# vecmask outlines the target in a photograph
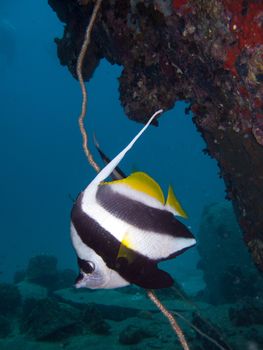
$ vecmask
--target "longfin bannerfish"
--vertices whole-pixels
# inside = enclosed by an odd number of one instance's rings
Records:
[[[99,288],[115,288],[133,284],[146,288],[162,288],[172,286],[173,278],[166,272],[158,268],[158,263],[176,256],[196,243],[192,234],[182,223],[175,218],[174,214],[185,217],[186,215],[175,196],[170,186],[166,200],[158,183],[144,172],[136,172],[123,179],[105,182],[106,178],[110,176],[121,160],[150,124],[160,110],[151,117],[148,122],[129,144],[112,160],[104,167],[79,196],[73,207],[71,215],[71,233],[72,241],[78,257],[78,263],[80,270],[80,274],[76,282],[76,287]]]

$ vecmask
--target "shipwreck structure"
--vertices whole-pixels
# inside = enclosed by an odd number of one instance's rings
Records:
[[[189,102],[189,109],[193,114],[193,121],[207,144],[207,153],[217,160],[221,175],[225,181],[227,196],[233,203],[238,221],[244,233],[244,240],[251,252],[254,262],[263,271],[263,86],[263,2],[259,0],[187,0],[104,0],[93,30],[91,43],[84,62],[83,73],[85,80],[89,80],[102,58],[123,67],[119,82],[120,99],[126,114],[131,119],[145,123],[145,117],[152,114],[157,107],[167,110],[173,107],[176,101],[183,100]],[[56,12],[59,18],[65,24],[64,37],[56,39],[58,56],[62,65],[66,65],[73,76],[76,77],[76,62],[82,44],[85,31],[91,15],[94,4],[93,0],[48,0],[49,4]]]

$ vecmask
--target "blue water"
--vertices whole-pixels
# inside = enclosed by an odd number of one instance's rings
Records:
[[[1,177],[1,205],[0,268],[4,280],[11,281],[15,270],[24,268],[29,258],[33,255],[45,253],[57,256],[60,266],[76,269],[75,254],[71,246],[69,231],[70,212],[73,198],[87,185],[94,175],[94,171],[88,165],[81,147],[81,139],[77,123],[77,118],[80,111],[81,97],[79,83],[75,81],[66,68],[61,66],[56,55],[55,37],[60,37],[63,32],[63,25],[45,1],[38,2],[33,0],[11,2],[2,0],[0,7],[0,21],[10,24],[14,35],[12,59],[6,61],[7,47],[1,47],[0,121]],[[160,119],[159,127],[150,127],[120,165],[127,174],[134,169],[146,171],[160,183],[165,192],[169,183],[173,184],[176,193],[189,216],[187,224],[197,236],[201,215],[204,205],[224,199],[224,183],[219,177],[217,163],[201,152],[206,147],[189,116],[184,115],[185,104],[181,102],[172,110],[164,114]],[[87,131],[91,135],[95,132],[102,149],[111,157],[115,155],[122,149],[142,126],[126,118],[118,98],[118,77],[122,69],[103,60],[91,80],[87,85],[88,95]],[[169,262],[167,267],[184,274],[184,269],[194,269],[198,259],[196,247],[174,261]]]
[[[97,349],[179,349],[177,338],[172,332],[167,321],[146,298],[145,290],[130,286],[126,289],[90,291],[72,289],[74,274],[63,275],[63,269],[68,268],[78,272],[75,253],[70,240],[70,213],[74,199],[96,175],[84,156],[77,119],[80,112],[82,99],[79,83],[72,77],[67,68],[61,66],[57,57],[54,38],[63,36],[63,25],[45,1],[0,1],[0,150],[1,154],[0,189],[1,198],[0,205],[1,232],[0,237],[0,350],[22,349],[55,350],[63,348],[70,350]],[[213,338],[227,340],[232,349],[261,350],[263,342],[262,315],[263,281],[253,264],[241,239],[241,235],[229,202],[225,202],[225,187],[216,162],[202,151],[207,147],[192,121],[192,115],[185,115],[186,102],[177,102],[174,109],[161,115],[158,128],[151,125],[119,165],[126,174],[136,170],[145,171],[159,182],[165,194],[170,183],[189,217],[185,223],[197,238],[197,245],[177,258],[164,263],[162,267],[170,273],[184,290],[191,303],[176,299],[177,293],[173,288],[156,292],[170,311],[178,311]],[[87,84],[88,104],[86,128],[90,138],[90,147],[97,161],[101,161],[91,140],[94,132],[103,151],[111,158],[120,152],[143,126],[126,118],[119,101],[118,80],[122,69],[103,60]],[[192,349],[215,349],[188,326],[181,324]],[[134,333],[146,329],[138,347],[127,347],[120,339],[134,324],[137,328]],[[197,304],[202,316],[214,325],[210,328],[197,317],[193,303]],[[59,266],[50,271],[46,267],[53,258],[48,256],[56,256]],[[13,282],[14,273],[27,267],[26,274]],[[97,323],[111,327],[109,334],[99,328]],[[34,268],[27,268],[29,260],[36,255]]]

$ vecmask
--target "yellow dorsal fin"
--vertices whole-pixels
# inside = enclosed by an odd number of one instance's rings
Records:
[[[123,179],[114,181],[112,182],[107,182],[104,184],[124,184],[130,187],[135,190],[145,193],[150,196],[156,199],[163,204],[165,203],[164,196],[161,188],[158,183],[147,174],[143,172],[135,172]]]
[[[181,206],[175,195],[173,190],[171,186],[169,186],[168,194],[165,206],[166,206],[167,210],[168,210],[173,213],[173,214],[178,216],[178,215],[184,218],[187,218],[187,214],[186,213]]]

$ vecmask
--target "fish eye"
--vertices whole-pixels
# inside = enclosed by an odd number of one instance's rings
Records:
[[[82,271],[87,274],[91,274],[95,269],[95,264],[93,262],[86,260],[85,260],[78,258],[78,263],[79,267],[81,270]]]
[[[88,273],[92,273],[95,269],[95,264],[93,262],[89,261],[85,261],[84,266],[82,268],[83,272]]]

